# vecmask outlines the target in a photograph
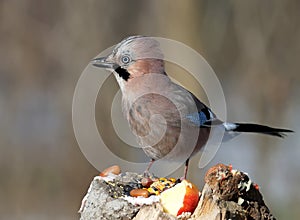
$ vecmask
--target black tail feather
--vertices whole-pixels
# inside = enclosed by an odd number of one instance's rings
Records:
[[[237,127],[233,129],[232,130],[232,131],[239,132],[247,132],[260,133],[275,136],[283,138],[287,135],[285,133],[295,132],[294,131],[286,129],[277,128],[273,128],[268,126],[256,124],[244,123],[235,123],[235,124]]]

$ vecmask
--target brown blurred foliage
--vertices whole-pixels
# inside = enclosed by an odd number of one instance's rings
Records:
[[[228,116],[229,120],[254,121],[280,127],[300,128],[299,110],[300,50],[300,2],[295,0],[287,1],[213,1],[209,0],[169,1],[113,0],[89,1],[1,0],[0,5],[0,143],[1,147],[0,162],[0,219],[71,219],[78,218],[77,212],[81,200],[92,178],[98,171],[90,165],[81,153],[74,136],[71,117],[73,92],[80,74],[90,60],[100,52],[118,42],[125,37],[135,34],[164,37],[180,41],[195,49],[204,56],[214,69],[223,87],[228,106]],[[262,137],[242,138],[240,143],[253,142],[255,159],[250,160],[253,168],[245,167],[245,171],[254,171],[258,183],[263,182],[268,204],[274,214],[283,219],[299,218],[300,214],[295,208],[300,201],[299,186],[300,176],[298,171],[300,167],[297,134],[285,142]],[[234,161],[232,147],[227,161]],[[280,185],[275,182],[279,179],[283,179]],[[272,174],[276,171],[283,175]]]

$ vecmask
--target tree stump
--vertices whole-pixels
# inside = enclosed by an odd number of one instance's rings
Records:
[[[253,183],[250,179],[247,174],[236,170],[232,170],[232,166],[227,166],[223,164],[217,164],[208,170],[205,177],[205,184],[202,190],[198,204],[193,213],[184,213],[179,216],[175,216],[165,213],[158,196],[151,196],[147,198],[140,197],[134,198],[129,195],[129,190],[137,188],[142,188],[141,183],[142,175],[128,172],[117,175],[109,175],[105,177],[98,176],[94,178],[86,195],[83,200],[79,211],[81,220],[91,220],[93,219],[110,220],[114,219],[127,220],[131,219],[136,220],[174,220],[178,219],[185,220],[194,220],[198,219],[209,220],[237,219],[238,220],[275,219],[266,206],[257,184]]]

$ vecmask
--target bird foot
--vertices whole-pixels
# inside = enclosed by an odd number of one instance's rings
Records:
[[[143,177],[148,178],[152,177],[154,175],[152,174],[147,170],[143,172]]]
[[[180,181],[186,180],[186,176],[182,176],[180,179]]]

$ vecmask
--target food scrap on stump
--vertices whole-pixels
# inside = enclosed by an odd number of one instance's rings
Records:
[[[187,180],[182,181],[174,178],[158,178],[154,176],[149,177],[145,177],[141,174],[127,172],[121,173],[119,166],[113,166],[104,170],[100,175],[95,177],[90,186],[86,195],[83,200],[79,211],[81,220],[100,219],[132,219],[136,220],[147,219],[151,220],[158,219],[164,220],[211,219],[275,219],[264,202],[261,194],[258,185],[252,182],[247,174],[233,169],[231,165],[218,164],[208,170],[205,177],[205,184],[201,194],[195,185]]]

